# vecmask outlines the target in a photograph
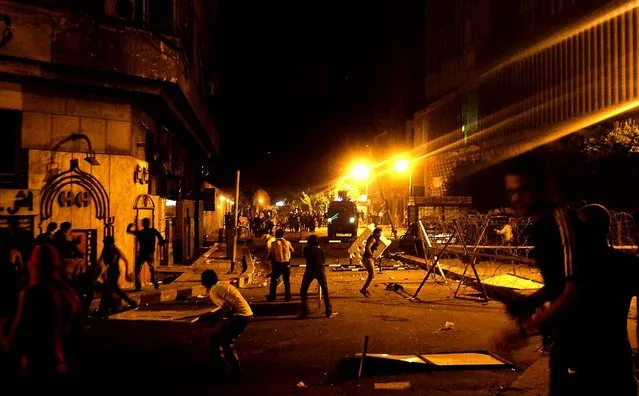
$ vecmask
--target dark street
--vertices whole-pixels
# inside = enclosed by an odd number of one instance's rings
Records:
[[[515,380],[526,367],[540,356],[534,351],[541,344],[538,339],[531,340],[531,345],[516,355],[516,369],[447,371],[402,375],[366,377],[361,381],[345,378],[346,373],[339,373],[339,362],[344,357],[361,352],[365,335],[370,336],[369,353],[411,354],[486,350],[490,339],[507,321],[502,303],[492,301],[487,304],[450,298],[452,293],[448,286],[429,281],[420,294],[420,302],[411,302],[397,292],[384,290],[387,282],[400,282],[411,295],[424,275],[421,270],[387,271],[376,276],[370,300],[363,298],[357,291],[362,281],[362,272],[328,272],[330,295],[336,315],[328,320],[317,307],[317,297],[311,297],[311,316],[305,320],[296,319],[299,287],[302,269],[294,267],[292,278],[294,300],[290,303],[282,301],[267,304],[277,308],[265,311],[269,316],[256,316],[237,344],[244,371],[241,379],[224,384],[213,384],[206,327],[200,324],[164,320],[162,310],[185,311],[200,309],[204,305],[196,300],[140,308],[139,314],[150,320],[109,320],[97,323],[90,329],[91,349],[94,361],[89,366],[96,368],[107,362],[118,362],[124,372],[134,372],[142,378],[153,379],[138,384],[146,391],[157,390],[188,394],[227,392],[276,395],[298,393],[297,383],[303,382],[311,394],[364,394],[370,392],[376,383],[409,381],[416,394],[492,395]],[[267,287],[256,286],[241,290],[251,304],[264,306]],[[329,259],[347,261],[344,247],[329,247]],[[447,321],[455,323],[453,330],[441,330]],[[179,312],[173,318],[185,317],[190,314]]]
[[[199,0],[0,0],[0,371],[17,387],[0,386],[0,394],[46,393],[195,395],[382,394],[529,396],[595,394],[638,396],[639,360],[637,327],[639,276],[639,0],[313,0],[290,2]]]

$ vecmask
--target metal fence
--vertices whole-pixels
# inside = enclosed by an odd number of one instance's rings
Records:
[[[450,251],[457,251],[465,246],[472,251],[476,245],[478,252],[499,256],[495,260],[517,260],[517,258],[531,258],[533,254],[533,247],[529,241],[530,229],[535,219],[529,217],[513,217],[501,215],[483,214],[470,214],[463,211],[448,214],[445,220],[424,219],[424,223],[432,240],[441,246],[446,242],[451,233],[455,234],[450,243]],[[637,250],[632,215],[626,212],[611,212],[611,223],[609,237],[610,242],[615,248],[630,251]],[[512,232],[512,239],[508,240],[498,233],[498,230],[503,230],[505,225],[510,225]],[[456,232],[455,224],[460,231]]]

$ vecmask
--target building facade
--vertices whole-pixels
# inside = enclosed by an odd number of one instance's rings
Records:
[[[415,115],[413,121],[413,145],[415,154],[421,161],[416,178],[423,181],[426,196],[446,195],[446,180],[460,159],[477,161],[478,167],[490,165],[635,109],[638,97],[639,1],[567,0],[479,0],[474,2],[453,1],[454,7],[446,8],[448,1],[431,1],[426,8],[427,34],[426,54],[427,58],[426,95],[429,105]]]
[[[219,140],[212,115],[211,103],[216,81],[214,53],[210,45],[217,16],[214,1],[93,0],[84,2],[66,1],[4,1],[0,3],[0,29],[4,29],[0,49],[0,120],[5,126],[1,134],[5,142],[0,162],[0,227],[22,228],[32,237],[42,232],[50,222],[71,221],[74,233],[82,238],[81,247],[89,265],[95,263],[105,235],[114,235],[117,244],[131,262],[135,254],[135,238],[125,232],[128,224],[139,224],[148,217],[169,243],[157,252],[156,264],[185,263],[195,255],[205,230],[202,188],[207,160],[218,153]]]

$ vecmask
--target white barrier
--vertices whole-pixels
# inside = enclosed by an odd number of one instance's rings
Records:
[[[362,260],[366,245],[366,242],[368,238],[373,232],[375,228],[375,224],[369,224],[358,237],[348,249],[349,257],[352,264],[362,265]],[[380,239],[381,245],[373,253],[373,259],[376,260],[380,257],[385,250],[390,246],[391,242],[392,241],[382,235]]]

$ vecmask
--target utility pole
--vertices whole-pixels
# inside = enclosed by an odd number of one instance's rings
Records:
[[[397,231],[393,222],[392,216],[390,212],[390,207],[388,202],[386,199],[380,179],[378,174],[376,170],[376,177],[378,184],[378,185],[384,206],[384,208],[389,217],[392,233],[395,238],[397,237]]]
[[[236,174],[234,212],[234,217],[233,244],[232,251],[231,266],[230,273],[235,273],[235,267],[237,255],[237,244],[239,228],[239,219],[238,215],[239,201],[240,173],[240,171],[237,169]]]

